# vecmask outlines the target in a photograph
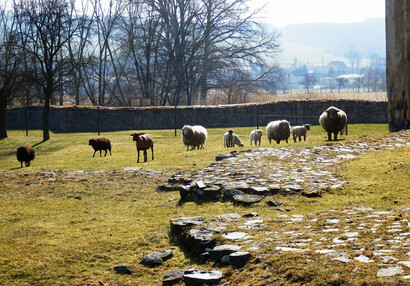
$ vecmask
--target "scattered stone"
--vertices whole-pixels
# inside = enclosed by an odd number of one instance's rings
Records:
[[[246,232],[229,232],[231,233],[226,233],[222,235],[222,237],[228,240],[234,241],[237,240],[239,241],[244,240],[251,238]]]
[[[228,153],[224,154],[221,154],[217,156],[216,155],[215,161],[221,161],[226,159],[231,158],[235,156],[233,153]]]
[[[356,260],[360,262],[366,263],[370,263],[375,261],[371,259],[370,259],[367,257],[363,255],[360,255],[360,256],[353,258]]]
[[[183,278],[183,273],[184,275],[185,270],[172,270],[174,271],[170,271],[165,274],[164,277],[163,282],[162,280],[163,285],[173,285],[181,282]]]
[[[225,187],[223,187],[222,190],[223,194],[225,199],[230,199],[235,196],[238,195],[244,195],[245,193],[241,191],[234,189],[229,189]]]
[[[226,244],[228,245],[220,245],[216,246],[209,252],[212,260],[217,261],[219,261],[224,255],[228,255],[239,250],[241,247],[242,246],[234,245],[230,245]]]
[[[134,273],[135,271],[135,269],[133,267],[124,265],[118,265],[120,266],[116,266],[112,269],[116,272],[116,274],[126,275],[130,275]]]
[[[263,196],[270,195],[270,189],[266,187],[251,187],[251,192],[250,190],[251,194],[253,194]]]
[[[237,195],[233,197],[235,203],[246,205],[250,205],[256,203],[260,201],[264,198],[264,196],[254,195],[244,194],[246,195]]]
[[[352,260],[346,257],[342,256],[341,257],[337,257],[332,259],[333,260],[341,262],[346,263],[351,261]]]
[[[204,181],[199,180],[194,182],[198,188],[203,189],[207,186],[202,182]]]
[[[272,206],[277,207],[282,205],[283,204],[282,202],[278,202],[271,199],[270,201],[269,199],[266,203],[270,206]]]
[[[399,267],[389,267],[387,268],[383,268],[378,270],[377,275],[377,277],[388,277],[393,276],[404,273],[404,272],[403,268]]]
[[[271,210],[283,212],[289,212],[293,210],[291,209],[289,209],[285,208],[287,209],[281,208],[274,208]]]
[[[401,264],[409,268],[410,268],[410,261],[401,261],[397,263],[400,264]]]
[[[243,215],[244,218],[249,218],[258,217],[259,216],[258,213],[255,212],[251,212],[251,213]]]
[[[194,269],[189,269],[184,272],[183,276],[186,286],[194,286],[213,285],[217,285],[223,277],[223,276],[222,272],[218,271],[206,271]]]
[[[213,232],[210,231],[205,229],[190,229],[187,236],[186,241],[187,246],[192,252],[197,253],[202,253],[207,248],[211,248],[215,246],[216,242],[212,237],[213,237]]]
[[[314,190],[312,191],[303,191],[301,194],[301,195],[309,198],[313,198],[322,197],[322,192],[319,190]]]
[[[249,252],[242,252],[236,251],[238,252],[234,252],[229,255],[229,263],[237,267],[241,267],[245,265],[249,260],[251,256]]]
[[[154,252],[153,252],[149,254],[140,261],[140,264],[144,265],[144,266],[152,268],[155,267],[162,265],[163,262],[171,258],[173,255],[171,250],[164,250],[166,251]]]

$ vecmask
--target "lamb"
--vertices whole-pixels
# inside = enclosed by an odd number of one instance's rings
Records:
[[[231,129],[229,129],[228,132],[225,133],[223,138],[224,140],[224,147],[234,147],[233,138],[233,130]]]
[[[23,161],[25,162],[25,166],[28,167],[30,166],[30,161],[35,159],[35,150],[30,146],[22,146],[17,149],[17,154],[16,152],[17,158],[17,159],[21,164],[21,169],[23,166]]]
[[[153,149],[154,143],[151,135],[150,134],[142,133],[134,133],[129,136],[133,136],[133,141],[136,141],[136,147],[138,152],[138,156],[137,163],[139,163],[140,153],[141,149],[143,152],[144,158],[144,162],[147,162],[147,149],[151,148],[152,154],[152,160],[154,160],[154,153]]]
[[[305,124],[302,126],[294,126],[291,130],[291,131],[293,138],[294,142],[296,142],[296,138],[299,138],[299,143],[301,140],[302,135],[304,137],[304,141],[306,141],[306,138],[307,130],[310,130],[310,124]]]
[[[190,145],[191,146],[191,150],[195,149],[196,146],[199,149],[204,149],[204,145],[206,141],[207,137],[207,131],[203,126],[197,125],[192,126],[188,125],[184,125],[181,131],[183,143],[187,146],[187,152]]]
[[[100,157],[102,157],[101,152],[103,149],[105,152],[104,158],[107,154],[107,149],[110,153],[110,157],[112,155],[111,150],[111,143],[109,139],[104,137],[100,137],[102,138],[92,139],[89,140],[89,145],[91,145],[93,147],[94,151],[93,158],[95,155],[96,151],[99,151],[100,153]]]
[[[281,140],[285,140],[287,144],[288,143],[288,139],[290,136],[290,123],[286,120],[276,120],[278,121],[273,121],[268,124],[266,128],[266,131],[268,138],[270,144],[272,139],[273,140],[274,140],[279,144]]]
[[[229,138],[231,135],[229,132],[231,130],[227,130],[229,131],[225,133],[223,137],[224,141],[224,147],[234,147],[236,145],[240,147],[242,147],[244,146],[243,142],[242,142],[237,134],[232,133],[232,140],[231,146],[228,146]]]
[[[337,138],[338,132],[342,131],[345,127],[347,123],[347,116],[345,112],[344,111],[333,106],[331,106],[320,115],[319,122],[322,127],[328,134],[328,140],[331,141],[331,135],[333,132],[334,136],[334,140],[337,141]]]
[[[252,142],[256,143],[255,144],[255,147],[259,142],[259,146],[260,146],[262,134],[264,132],[260,129],[255,129],[250,132],[250,144],[252,147]]]

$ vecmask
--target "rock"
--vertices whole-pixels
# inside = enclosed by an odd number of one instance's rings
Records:
[[[135,269],[133,267],[124,265],[118,265],[120,266],[116,266],[112,269],[117,273],[115,274],[129,275],[135,272]]]
[[[251,213],[243,215],[244,218],[249,218],[258,217],[259,216],[258,213],[255,212],[251,212]]]
[[[281,188],[282,187],[278,184],[270,184],[269,187],[270,191],[272,194],[276,194],[279,193],[279,192]]]
[[[388,277],[393,276],[404,273],[404,272],[403,268],[399,267],[389,267],[387,268],[379,269],[377,273],[377,277]]]
[[[152,268],[155,267],[162,265],[163,261],[165,261],[172,257],[173,255],[171,250],[164,250],[166,251],[154,252],[153,252],[149,254],[140,261],[140,264],[144,265],[144,266]]]
[[[215,161],[221,161],[226,159],[231,158],[235,156],[233,153],[228,153],[224,154],[221,154],[217,156],[216,155]]]
[[[304,191],[300,194],[303,196],[310,198],[322,197],[321,191],[319,190],[315,190],[311,191]]]
[[[213,234],[212,232],[204,229],[191,229],[188,233],[186,240],[186,243],[189,250],[193,252],[198,254],[202,252],[207,248],[211,248],[215,246],[216,245],[216,241],[212,239]]]
[[[250,187],[249,186],[246,182],[242,181],[238,181],[236,182],[232,182],[226,185],[225,188],[229,189],[233,189],[241,191],[247,193],[245,192],[250,191]]]
[[[302,188],[300,185],[294,184],[290,184],[282,186],[281,190],[279,191],[286,193],[284,194],[293,193],[298,193],[304,190]]]
[[[166,273],[162,282],[163,285],[173,285],[182,281],[183,277],[183,275],[186,270],[174,270]]]
[[[202,182],[204,181],[199,180],[194,182],[197,187],[201,189],[207,188],[206,187],[206,185]]]
[[[237,267],[241,267],[245,265],[247,263],[251,256],[249,252],[238,252],[240,251],[229,254],[229,258],[230,264],[231,264]]]
[[[202,224],[205,222],[205,218],[200,216],[195,216],[197,217],[183,217],[172,219],[170,221],[170,231],[171,235],[175,236],[179,242],[183,243],[187,242],[186,241],[187,232],[194,226],[197,226]]]
[[[251,194],[260,195],[264,196],[269,195],[271,194],[270,189],[266,187],[251,187]]]
[[[229,256],[228,255],[224,255],[220,260],[221,263],[228,264],[230,263]]]
[[[198,196],[199,194],[200,199],[207,201],[211,201],[220,200],[221,198],[221,191],[219,187],[215,186],[210,186],[203,189],[197,190]]]
[[[277,207],[282,205],[283,203],[275,201],[271,199],[272,200],[267,201],[266,204],[269,204],[267,205],[272,206]]]
[[[224,214],[215,216],[215,218],[225,220],[236,220],[241,218],[241,216],[239,214],[235,213],[232,213],[228,214]]]
[[[219,245],[217,246],[216,246],[209,252],[211,256],[211,259],[215,261],[219,261],[224,255],[228,255],[239,250],[241,247],[242,246],[234,245]]]
[[[142,167],[126,167],[125,166],[124,171],[138,171],[142,169]]]
[[[223,277],[223,276],[222,272],[218,271],[206,271],[194,269],[189,269],[184,272],[183,276],[186,286],[194,286],[213,285],[217,285]]]
[[[247,205],[250,205],[257,202],[261,201],[264,197],[265,196],[253,195],[246,194],[244,195],[237,195],[233,197],[235,203]]]
[[[291,209],[277,208],[273,208],[272,210],[283,212],[289,212],[293,210]]]
[[[208,252],[204,252],[200,254],[199,259],[199,263],[203,264],[210,260],[211,258],[210,253]]]
[[[224,198],[228,200],[237,195],[244,195],[245,193],[241,191],[234,189],[229,189],[225,187],[223,187],[222,190]]]
[[[176,191],[180,191],[181,186],[180,185],[166,184],[161,184],[163,185],[158,185],[157,187],[157,191],[160,192],[167,192]]]
[[[240,240],[245,240],[251,238],[246,232],[229,232],[231,233],[226,233],[222,235],[222,237],[228,240],[234,241],[235,240],[242,241]]]

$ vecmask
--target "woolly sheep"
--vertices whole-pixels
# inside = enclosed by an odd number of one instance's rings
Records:
[[[234,147],[233,138],[233,130],[231,129],[229,129],[228,132],[225,133],[223,138],[224,140],[224,147]]]
[[[268,138],[270,144],[272,139],[273,140],[274,140],[279,144],[281,140],[285,140],[287,144],[288,143],[288,139],[290,136],[290,125],[288,121],[286,120],[276,120],[278,121],[273,121],[268,124],[266,128],[266,131]]]
[[[103,149],[105,152],[104,158],[107,154],[107,149],[110,153],[110,157],[112,155],[111,150],[111,143],[109,139],[104,137],[100,137],[102,138],[92,139],[89,140],[89,145],[91,145],[93,147],[94,151],[93,158],[95,155],[96,151],[99,151],[100,153],[100,157],[102,157],[101,152]]]
[[[144,158],[144,162],[147,162],[147,149],[151,148],[152,154],[152,160],[154,160],[154,153],[153,149],[154,143],[151,135],[150,134],[142,133],[134,133],[129,136],[133,136],[133,141],[136,141],[136,147],[138,152],[138,156],[137,163],[139,163],[140,153],[141,149],[143,152]]]
[[[310,130],[310,124],[305,124],[302,126],[294,126],[291,130],[291,131],[293,138],[294,142],[296,142],[296,138],[299,138],[299,143],[301,140],[302,135],[304,137],[304,141],[306,141],[306,138],[307,130]]]
[[[229,131],[225,133],[223,137],[224,141],[224,147],[235,147],[235,145],[240,146],[238,147],[242,147],[244,146],[243,142],[242,142],[237,134],[232,134],[232,141],[231,146],[228,146],[228,142],[230,134],[229,135]]]
[[[259,146],[260,146],[262,134],[264,132],[260,129],[255,129],[250,132],[250,144],[252,147],[252,142],[256,143],[255,144],[255,147],[259,142]]]
[[[336,142],[338,133],[339,132],[345,128],[347,121],[347,117],[345,112],[344,111],[333,106],[331,106],[320,115],[319,122],[322,127],[328,134],[328,140],[331,141],[331,137],[332,132],[334,135],[334,139]]]
[[[181,131],[183,143],[187,146],[187,152],[190,145],[191,146],[191,150],[195,149],[195,147],[203,149],[207,138],[207,131],[203,126],[197,125],[192,126],[188,125],[184,125]]]
[[[17,149],[17,154],[16,152],[17,158],[17,159],[21,164],[21,169],[23,166],[23,161],[25,162],[25,166],[28,167],[30,166],[30,161],[35,159],[35,150],[30,146],[22,146]]]

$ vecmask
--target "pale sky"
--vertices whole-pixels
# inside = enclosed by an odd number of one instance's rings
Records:
[[[251,8],[262,7],[264,3],[266,6],[260,14],[262,21],[273,25],[277,27],[283,27],[292,24],[315,23],[343,23],[360,22],[370,18],[380,18],[385,17],[385,0],[250,0]]]

